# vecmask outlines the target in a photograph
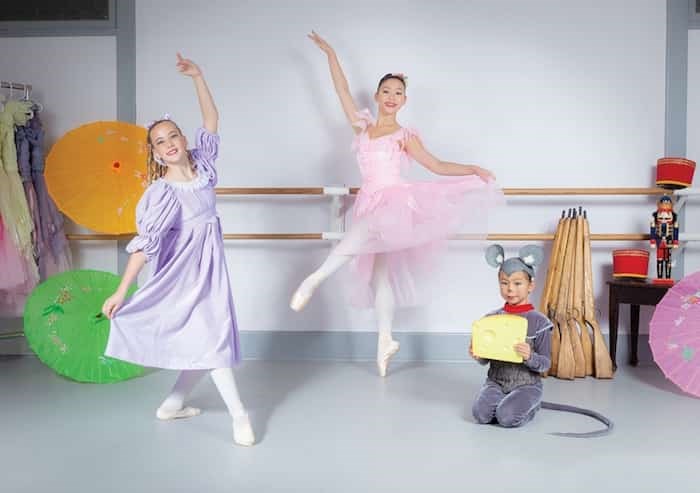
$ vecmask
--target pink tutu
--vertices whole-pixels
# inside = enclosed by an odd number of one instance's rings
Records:
[[[2,275],[0,279],[0,316],[20,316],[23,312],[25,302],[27,297],[31,292],[36,283],[36,279],[32,275],[32,271],[12,239],[4,224],[0,215],[0,266],[2,266]]]
[[[353,226],[367,231],[366,241],[339,244],[335,253],[355,256],[352,265],[352,303],[364,307],[373,306],[374,294],[371,281],[376,254],[384,254],[389,270],[389,276],[397,306],[409,306],[419,304],[418,288],[434,270],[436,261],[446,248],[449,237],[458,233],[468,234],[476,238],[486,239],[488,211],[503,202],[503,194],[494,182],[485,182],[475,174],[432,181],[407,182],[401,177],[400,170],[410,161],[402,146],[406,139],[417,134],[414,130],[403,128],[392,134],[373,139],[369,138],[365,128],[374,121],[368,111],[364,110],[358,114],[362,118],[360,122],[364,131],[356,136],[353,145],[364,180],[353,207]]]

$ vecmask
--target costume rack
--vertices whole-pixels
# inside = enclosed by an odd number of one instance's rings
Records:
[[[24,99],[29,99],[32,89],[32,85],[24,83],[20,83],[9,81],[4,81],[0,80],[0,89],[10,89],[10,91],[16,90],[23,91]]]

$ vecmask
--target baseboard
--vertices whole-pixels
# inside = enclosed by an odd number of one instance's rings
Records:
[[[328,332],[267,331],[263,332],[241,331],[240,336],[243,358],[247,360],[310,361],[330,360],[335,361],[366,361],[375,359],[377,335],[373,332],[336,331]],[[394,337],[401,342],[401,349],[394,359],[401,361],[472,361],[466,352],[470,334],[446,333],[397,333]],[[0,339],[0,355],[33,354],[23,337],[9,339]],[[630,344],[629,336],[622,334],[618,337],[617,358],[618,365],[627,364]],[[648,342],[648,335],[640,335],[638,349],[639,362],[644,363],[653,361]]]

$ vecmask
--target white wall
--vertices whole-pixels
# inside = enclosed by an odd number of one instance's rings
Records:
[[[138,118],[142,123],[168,111],[192,135],[200,117],[191,83],[174,71],[175,50],[201,64],[221,112],[220,186],[314,186],[334,184],[359,185],[359,176],[349,149],[351,134],[333,92],[324,57],[304,35],[313,28],[333,42],[346,71],[354,95],[360,106],[370,105],[377,78],[388,71],[401,71],[409,75],[408,103],[399,120],[421,130],[427,147],[442,159],[478,163],[494,170],[503,187],[652,186],[656,159],[664,154],[665,1],[637,1],[633,11],[626,0],[575,2],[501,0],[429,3],[420,1],[346,2],[337,0],[244,2],[212,1],[201,7],[187,1],[137,1],[137,88]],[[291,314],[286,304],[295,286],[328,253],[328,245],[285,242],[227,242],[227,256],[242,330],[373,330],[372,313],[348,309],[340,291],[341,276],[328,282],[302,315]],[[463,331],[486,310],[500,304],[494,272],[484,264],[480,245],[453,242],[448,261],[451,269],[438,300],[427,307],[402,311],[397,318],[398,331]],[[506,213],[498,215],[491,232],[551,232],[563,207],[586,205],[594,232],[646,232],[654,204],[647,198],[594,199],[512,198]],[[222,198],[218,204],[226,232],[316,232],[328,229],[328,214],[323,200]],[[607,293],[604,282],[610,276],[611,250],[618,245],[596,243],[593,254],[597,297],[604,327],[607,323]],[[423,178],[429,175],[416,168],[411,175]],[[507,250],[515,254],[519,245],[508,243]]]
[[[41,115],[46,133],[45,151],[47,155],[51,145],[66,132],[80,125],[91,121],[116,119],[116,45],[114,37],[72,37],[0,38],[0,80],[30,83],[33,87],[32,98],[45,106]],[[75,267],[113,271],[117,270],[117,259],[116,242],[111,241],[99,242],[71,242]],[[68,232],[80,232],[84,230],[69,221]],[[80,180],[82,176],[76,175],[75,179]],[[4,94],[9,95],[9,91],[3,90]]]
[[[399,121],[419,129],[429,150],[445,160],[478,163],[495,171],[503,187],[652,186],[656,159],[664,153],[665,0],[636,1],[634,11],[625,0],[578,2],[499,0],[448,1],[432,4],[420,1],[344,2],[339,0],[234,2],[216,0],[201,6],[182,0],[138,0],[137,5],[137,99],[139,123],[169,112],[192,136],[200,118],[191,83],[174,71],[175,51],[179,50],[202,65],[221,112],[220,186],[315,186],[335,184],[359,185],[359,177],[350,148],[351,133],[338,106],[323,56],[304,35],[313,27],[335,45],[359,105],[370,105],[377,78],[390,70],[409,74],[408,103]],[[294,315],[286,306],[296,284],[327,255],[330,244],[318,242],[227,242],[227,256],[242,330],[374,330],[372,313],[348,308],[343,298],[341,276],[327,282],[304,313]],[[92,38],[0,38],[2,77],[31,82],[45,105],[51,140],[77,125],[95,119],[115,117],[115,39]],[[399,312],[395,325],[402,331],[461,332],[488,309],[500,304],[494,273],[482,260],[483,245],[453,241],[448,261],[450,268],[438,299],[427,307]],[[552,232],[562,208],[586,205],[594,232],[645,232],[654,203],[646,198],[595,199],[511,198],[506,212],[496,217],[491,232]],[[225,232],[318,232],[329,229],[328,201],[316,198],[220,198],[219,205]],[[610,276],[611,249],[625,244],[595,243],[593,255],[596,292],[602,325],[607,327],[607,293],[603,282]],[[117,271],[114,245],[102,246],[76,245],[80,266]],[[425,179],[429,174],[416,167],[410,175]],[[520,244],[506,243],[508,253],[515,253]]]
[[[687,126],[687,157],[700,164],[700,30],[690,30],[688,42],[688,103]],[[686,230],[700,233],[700,198],[696,197],[690,199],[686,208]],[[684,263],[685,273],[689,274],[700,270],[700,242],[689,243],[685,250]],[[694,178],[694,187],[700,187],[700,171],[696,170]]]

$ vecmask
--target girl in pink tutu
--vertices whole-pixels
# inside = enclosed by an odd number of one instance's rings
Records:
[[[380,376],[385,376],[389,359],[399,350],[399,344],[392,336],[392,323],[395,306],[417,305],[416,287],[450,236],[460,231],[485,236],[487,209],[503,199],[491,172],[476,165],[463,165],[439,160],[425,149],[415,130],[403,127],[396,121],[396,115],[406,102],[406,77],[402,74],[388,73],[380,79],[374,98],[377,104],[378,118],[373,118],[368,109],[358,111],[342,69],[333,48],[314,31],[308,37],[327,55],[332,79],[344,112],[356,134],[353,143],[362,177],[362,185],[354,205],[352,227],[319,268],[304,280],[293,295],[290,306],[295,312],[303,309],[320,283],[349,261],[353,261],[354,286],[353,303],[359,306],[375,308],[378,326],[377,365]],[[401,170],[411,157],[435,174],[451,177],[440,181],[408,182],[401,177]]]

